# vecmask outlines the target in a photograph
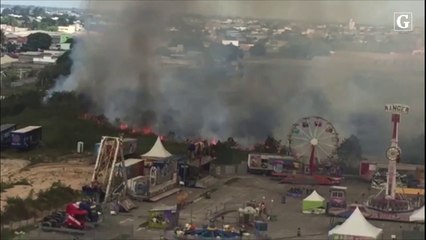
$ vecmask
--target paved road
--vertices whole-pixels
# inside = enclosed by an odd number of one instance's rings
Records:
[[[180,212],[180,224],[183,225],[192,221],[199,226],[208,222],[208,210],[214,211],[217,208],[223,208],[224,205],[237,208],[249,200],[255,200],[260,201],[264,199],[267,206],[267,210],[271,214],[277,215],[277,221],[269,222],[269,229],[268,234],[275,239],[293,239],[296,235],[298,226],[302,231],[302,238],[297,239],[327,239],[327,235],[331,218],[323,215],[307,215],[301,213],[301,199],[288,198],[286,204],[280,203],[280,197],[282,193],[286,192],[290,185],[284,185],[270,180],[266,177],[258,176],[239,176],[239,179],[228,184],[223,184],[213,193],[211,199],[200,198],[190,206],[188,206]],[[175,204],[175,196],[171,196],[156,203],[137,203],[138,208],[132,211],[128,214],[121,214],[117,216],[108,216],[100,228],[95,231],[88,232],[81,240],[96,239],[112,239],[122,234],[133,235],[133,239],[159,239],[165,232],[144,229],[139,226],[147,220],[148,210],[160,204],[171,205]],[[358,201],[362,201],[362,192],[368,197],[368,184],[355,180],[347,180],[345,184],[348,188],[348,198],[350,202]],[[387,222],[369,221],[374,225],[384,229],[384,238],[389,240],[391,233],[400,237],[401,229],[410,229],[413,225],[391,222]],[[42,233],[34,231],[29,234],[33,237],[29,239],[72,239],[72,236],[68,236],[63,234],[49,233]],[[237,214],[232,213],[225,216],[223,220],[219,219],[217,224],[234,224],[237,220]],[[324,186],[320,186],[315,188],[323,197],[328,198],[328,187]],[[190,197],[195,198],[204,191],[197,189],[191,189]]]

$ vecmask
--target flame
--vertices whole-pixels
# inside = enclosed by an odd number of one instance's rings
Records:
[[[128,129],[129,128],[127,124],[123,123],[121,123],[119,127],[121,131],[122,130],[123,131]]]
[[[148,135],[148,134],[152,134],[153,132],[149,127],[146,127],[142,128],[142,130],[143,134]]]
[[[211,145],[216,145],[217,143],[217,139],[214,137],[213,137],[210,142]]]

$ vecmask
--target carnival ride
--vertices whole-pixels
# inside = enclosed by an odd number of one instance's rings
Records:
[[[398,176],[396,168],[401,159],[401,149],[398,144],[399,125],[401,116],[404,113],[408,113],[409,107],[401,104],[390,104],[385,106],[385,110],[392,113],[392,118],[391,118],[393,126],[391,144],[385,153],[388,160],[388,166],[385,183],[376,182],[375,187],[380,188],[378,193],[368,197],[366,201],[362,204],[357,204],[359,208],[364,210],[363,213],[366,218],[370,219],[403,222],[409,222],[409,217],[413,211],[423,206],[424,202],[424,197],[419,193],[414,197],[410,197],[397,191],[398,183]],[[330,215],[343,217],[349,215],[355,209],[353,205],[349,205],[348,207],[335,208],[328,211]]]
[[[66,207],[66,211],[57,211],[46,217],[44,217],[40,225],[41,230],[46,231],[54,231],[66,233],[77,234],[84,234],[86,230],[95,228],[99,224],[102,222],[102,214],[100,206],[96,204],[89,201],[80,201],[82,202],[69,203]]]
[[[391,142],[390,146],[385,153],[388,160],[388,169],[385,187],[380,189],[380,191],[376,194],[368,197],[367,201],[365,202],[365,206],[373,213],[371,218],[395,221],[409,221],[409,214],[421,207],[424,201],[420,197],[416,199],[412,199],[408,198],[402,194],[397,193],[396,189],[397,187],[398,179],[396,168],[401,159],[401,149],[398,143],[399,129],[399,125],[402,113],[407,114],[409,110],[409,107],[401,104],[389,104],[385,106],[385,111],[390,112],[391,114],[391,119],[393,126]]]
[[[299,184],[332,185],[339,185],[342,179],[340,170],[333,161],[337,153],[337,149],[339,145],[339,138],[336,130],[332,123],[318,116],[306,117],[299,120],[293,124],[288,138],[289,150],[296,160],[304,164],[303,170],[303,174],[288,174],[283,176],[282,183]]]
[[[83,194],[90,200],[67,204],[65,212],[56,212],[42,220],[40,228],[45,231],[54,231],[73,234],[84,234],[86,230],[97,226],[102,220],[102,214],[110,204],[111,213],[122,211],[127,211],[133,208],[134,204],[130,200],[126,198],[126,182],[127,178],[124,164],[123,147],[123,143],[122,138],[114,137],[103,137],[100,146],[92,177],[92,181],[90,185],[82,186]]]

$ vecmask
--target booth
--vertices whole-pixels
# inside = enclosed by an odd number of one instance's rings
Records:
[[[423,222],[424,224],[425,209],[424,205],[423,207],[415,211],[414,211],[412,215],[410,215],[409,220],[411,222]]]
[[[150,210],[149,211],[149,216],[148,227],[156,229],[173,229],[176,225],[177,227],[178,220],[179,218],[177,208],[176,206],[159,206],[161,207],[154,208]]]
[[[367,240],[380,239],[383,232],[383,230],[374,226],[367,221],[359,209],[360,208],[356,208],[354,212],[351,215],[345,222],[340,225],[338,225],[328,232],[329,239],[336,240]]]
[[[324,214],[325,212],[326,203],[325,199],[321,196],[315,191],[313,191],[310,195],[303,200],[302,205],[302,212],[306,214]]]

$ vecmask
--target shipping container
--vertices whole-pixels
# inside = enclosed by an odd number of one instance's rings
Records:
[[[131,155],[136,153],[137,145],[137,139],[131,138],[124,138],[123,141],[123,155],[126,156]]]
[[[11,132],[16,130],[16,124],[2,124],[1,127],[1,140],[0,138],[1,147],[6,147],[10,146],[11,140]]]
[[[42,127],[40,126],[27,126],[27,127],[16,130],[11,132],[11,146],[17,149],[22,150],[27,150],[32,148],[38,145],[40,142],[42,138]]]

